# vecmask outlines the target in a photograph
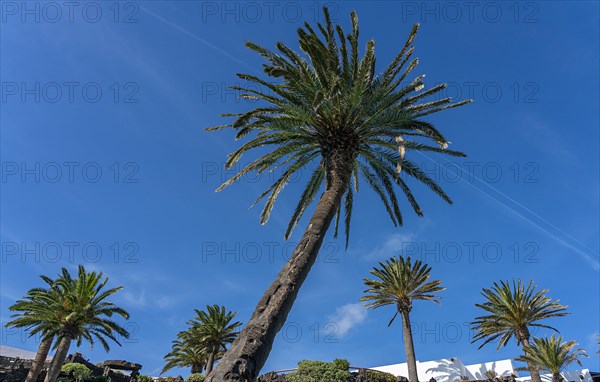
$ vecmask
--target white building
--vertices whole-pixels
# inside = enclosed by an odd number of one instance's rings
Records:
[[[593,380],[589,369],[580,369],[582,370],[566,371],[562,372],[561,374],[566,381],[571,382],[592,382]],[[543,374],[540,375],[542,382],[552,382],[552,374]],[[517,378],[517,382],[531,382],[531,379],[528,375],[527,377]]]
[[[433,377],[437,382],[454,382],[461,379],[472,380],[486,380],[486,372],[491,371],[501,377],[515,376],[517,382],[531,382],[531,377],[520,377],[516,369],[513,364],[512,360],[508,359],[470,365],[466,365],[457,357],[423,362],[416,361],[417,371],[419,381],[427,382]],[[569,382],[594,382],[588,369],[582,369],[573,371],[563,372],[562,375]],[[397,364],[373,367],[371,369],[387,372],[399,376],[408,377],[408,371],[406,362]],[[541,374],[542,382],[552,382],[552,374]]]
[[[422,362],[417,361],[416,364],[418,377],[420,381],[428,381],[432,378],[435,378],[437,382],[453,382],[458,379],[459,380],[464,376],[469,376],[469,371],[458,357]],[[372,369],[390,373],[395,375],[408,377],[408,371],[406,362],[398,364],[374,367]]]
[[[2,345],[0,345],[0,356],[15,358],[26,359],[35,359],[36,352],[29,351]],[[49,355],[46,360],[50,360],[53,358]]]
[[[511,359],[505,359],[507,360],[502,360],[483,363],[477,364],[467,365],[466,368],[469,373],[468,375],[470,379],[481,380],[486,379],[486,372],[491,371],[495,372],[497,376],[503,377],[507,377],[511,375],[518,377],[519,375],[514,366]]]

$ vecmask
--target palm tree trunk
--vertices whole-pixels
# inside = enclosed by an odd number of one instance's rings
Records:
[[[215,357],[215,353],[211,352],[208,356],[206,370],[206,376],[207,376],[212,372],[213,368],[214,361]]]
[[[207,379],[206,382],[254,382],[267,359],[276,335],[284,324],[299,290],[315,261],[325,235],[345,193],[351,170],[341,172],[331,177],[326,190],[321,196],[316,208],[302,237],[288,262],[282,269],[276,278],[263,295],[256,307],[247,325],[241,332]]]
[[[60,341],[58,345],[56,353],[55,353],[48,371],[44,382],[55,382],[59,375],[69,350],[71,342],[71,338],[65,335]]]
[[[202,372],[203,366],[200,364],[194,363],[196,364],[192,364],[191,369],[191,374],[197,373],[201,373]]]
[[[403,337],[405,349],[407,366],[409,377],[408,375],[409,382],[418,382],[418,377],[414,347],[410,322],[409,312],[405,311],[401,311],[403,332]]]
[[[552,378],[553,382],[561,382],[563,381],[563,377],[562,376],[559,371],[559,373],[553,373]]]
[[[531,382],[542,382],[540,377],[539,370],[537,366],[531,363],[527,363],[531,378]],[[530,346],[529,337],[525,335],[522,339],[522,347],[525,353],[525,348],[531,347]]]
[[[44,366],[46,360],[53,341],[53,336],[42,340],[39,346],[35,357],[33,361],[32,366],[27,375],[25,382],[36,382],[39,375]]]

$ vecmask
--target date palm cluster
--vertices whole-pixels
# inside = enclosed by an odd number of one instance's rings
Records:
[[[237,312],[228,311],[222,305],[207,306],[205,310],[194,309],[196,316],[187,322],[189,329],[179,332],[176,339],[172,344],[172,350],[164,358],[166,363],[161,374],[175,367],[191,367],[191,374],[200,373],[205,369],[207,376],[212,370],[213,364],[221,358],[226,350],[227,345],[234,341],[237,334],[236,330],[241,326],[241,322],[232,322]]]
[[[40,276],[46,286],[30,289],[23,298],[9,308],[14,312],[11,320],[5,325],[28,330],[31,336],[39,335],[42,340],[32,368],[27,377],[26,382],[36,381],[53,343],[56,351],[45,377],[45,382],[55,382],[73,341],[79,346],[84,340],[92,346],[97,340],[108,352],[110,348],[108,339],[120,345],[119,338],[129,338],[129,331],[112,319],[115,315],[126,319],[130,316],[125,310],[106,300],[123,287],[105,288],[109,278],[103,278],[103,272],[87,272],[83,266],[79,266],[77,277],[73,277],[65,267],[56,279],[45,276]]]

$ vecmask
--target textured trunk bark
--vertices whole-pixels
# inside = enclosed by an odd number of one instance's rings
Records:
[[[191,372],[192,374],[197,373],[201,373],[203,368],[204,367],[200,364],[193,364],[191,367]]]
[[[59,343],[57,349],[45,378],[44,382],[55,382],[59,375],[69,350],[71,343],[71,338],[67,337],[63,337]]]
[[[33,382],[37,381],[37,379],[44,365],[53,341],[53,337],[42,340],[39,346],[35,357],[32,364],[32,367],[28,373],[25,382]]]
[[[409,376],[408,375],[409,382],[418,382],[418,377],[416,365],[416,360],[413,341],[410,321],[409,312],[401,311],[403,332],[403,336],[405,349],[408,372]]]
[[[559,373],[553,373],[553,382],[562,382],[563,380],[563,378],[561,374]]]
[[[341,201],[343,195],[346,189],[351,169],[329,179],[327,188],[320,198],[315,211],[301,239],[288,262],[282,269],[275,280],[266,291],[257,305],[248,323],[208,377],[206,382],[223,382],[227,381],[248,382],[254,382],[267,359],[276,335],[284,324],[299,290],[315,261],[325,235]]]
[[[542,382],[540,377],[539,370],[536,366],[530,363],[527,363],[529,371],[530,371],[531,381],[534,382]],[[526,348],[530,347],[529,337],[529,333],[527,331],[527,335],[525,335],[522,339],[522,345],[524,352]]]
[[[206,372],[206,376],[208,376],[212,371],[215,358],[215,354],[214,353],[210,353],[207,360]]]

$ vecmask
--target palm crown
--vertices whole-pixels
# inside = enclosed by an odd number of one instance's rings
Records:
[[[444,89],[447,85],[441,84],[424,91],[423,75],[406,82],[408,77],[419,61],[412,57],[414,49],[412,45],[419,26],[414,26],[403,48],[386,69],[377,76],[375,72],[375,44],[373,40],[367,43],[364,55],[360,59],[358,45],[359,31],[357,13],[351,12],[352,32],[346,36],[339,25],[334,26],[325,7],[325,25],[318,24],[318,33],[308,23],[298,30],[299,43],[304,55],[299,55],[282,43],[277,43],[277,53],[248,41],[245,46],[257,52],[267,61],[263,69],[271,81],[247,74],[237,74],[240,78],[260,88],[233,87],[242,92],[243,98],[263,101],[265,105],[244,113],[224,115],[236,117],[233,123],[208,129],[213,130],[232,126],[237,132],[236,138],[241,138],[251,133],[256,133],[250,140],[229,156],[226,167],[234,166],[245,152],[270,146],[270,151],[251,162],[218,189],[222,189],[249,172],[254,171],[260,173],[282,168],[283,173],[266,191],[259,196],[255,203],[266,197],[266,202],[261,214],[261,224],[267,221],[280,191],[295,173],[306,170],[312,165],[311,175],[288,225],[285,235],[287,239],[323,185],[328,188],[336,181],[346,188],[344,201],[346,238],[347,245],[353,202],[353,192],[357,192],[359,180],[361,176],[380,198],[395,226],[403,223],[394,183],[399,187],[416,213],[421,216],[422,210],[404,179],[399,176],[401,170],[409,176],[423,183],[450,204],[450,199],[437,183],[414,163],[404,157],[407,151],[430,151],[456,156],[464,156],[461,152],[446,149],[449,142],[433,125],[421,119],[423,116],[468,103],[470,100],[454,103],[449,97],[423,102]],[[341,207],[338,207],[335,231],[337,235]]]
[[[189,322],[192,326],[192,332],[203,345],[207,352],[215,354],[226,350],[226,345],[234,341],[236,337],[236,329],[242,324],[239,322],[230,322],[234,319],[236,312],[227,311],[223,306],[214,305],[208,306],[206,311],[195,309],[196,315],[196,319]]]
[[[113,315],[118,315],[128,320],[129,315],[125,310],[106,300],[106,299],[123,288],[119,287],[103,290],[109,278],[102,279],[104,273],[87,272],[83,266],[79,266],[77,278],[73,279],[67,269],[63,267],[61,275],[56,281],[56,286],[60,289],[62,297],[62,308],[66,314],[63,319],[63,326],[58,335],[62,337],[68,337],[77,341],[79,347],[83,339],[87,340],[92,347],[96,340],[102,344],[105,350],[110,350],[106,338],[110,339],[120,345],[117,335],[127,338],[129,334],[127,330],[111,319]]]
[[[173,341],[171,352],[166,355],[163,359],[167,362],[161,373],[163,373],[175,367],[192,367],[192,373],[200,371],[206,364],[206,373],[209,374],[212,369],[213,363],[221,357],[224,353],[228,344],[232,343],[235,339],[237,335],[236,330],[242,324],[239,322],[232,322],[237,312],[228,311],[222,306],[215,305],[211,306],[207,306],[205,311],[203,310],[195,309],[196,317],[186,323],[189,325],[187,330],[180,332],[177,340]]]
[[[370,288],[364,291],[366,295],[361,298],[361,301],[372,301],[366,306],[369,308],[377,308],[383,306],[395,304],[397,308],[397,312],[389,323],[390,326],[398,312],[410,312],[412,309],[412,300],[425,300],[439,303],[439,298],[436,293],[445,289],[441,284],[440,280],[429,281],[431,274],[430,275],[431,267],[418,260],[413,263],[409,256],[406,260],[402,257],[388,259],[384,262],[379,262],[380,268],[374,268],[370,272],[377,279],[364,279],[365,284]]]
[[[558,374],[566,367],[572,363],[576,363],[582,365],[579,358],[587,356],[586,352],[581,349],[574,350],[574,347],[578,345],[575,341],[562,342],[562,336],[556,337],[554,333],[550,338],[546,337],[542,338],[534,338],[530,347],[525,348],[525,354],[518,357],[516,360],[529,363],[537,366],[542,369],[550,371],[554,375]]]
[[[552,300],[546,296],[547,289],[535,291],[536,287],[531,280],[527,286],[520,280],[511,283],[507,281],[495,282],[491,289],[484,288],[482,294],[487,300],[482,304],[475,305],[490,314],[477,317],[473,323],[476,332],[473,338],[473,342],[483,340],[481,347],[490,342],[499,339],[498,349],[506,345],[514,335],[518,345],[530,338],[529,327],[541,327],[557,331],[553,327],[540,323],[541,320],[567,315],[566,306],[559,304],[557,300]]]
[[[37,334],[52,338],[60,328],[62,310],[60,309],[62,305],[62,300],[59,292],[54,284],[54,280],[43,275],[39,277],[47,284],[47,287],[32,288],[26,294],[23,299],[19,300],[9,308],[10,311],[17,312],[12,315],[13,319],[5,325],[30,330],[30,336]]]
[[[176,367],[192,367],[192,373],[201,372],[207,361],[207,355],[203,346],[191,335],[190,331],[179,332],[178,339],[172,342],[172,350],[164,358],[166,363],[161,372],[161,374]]]

